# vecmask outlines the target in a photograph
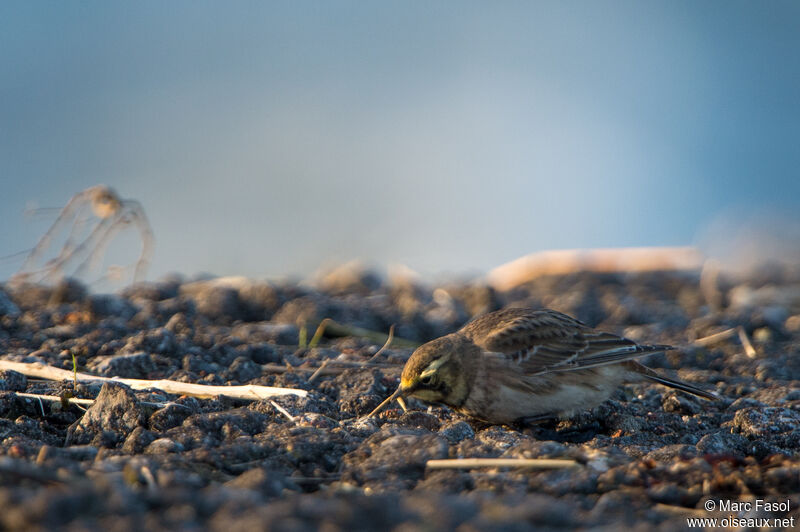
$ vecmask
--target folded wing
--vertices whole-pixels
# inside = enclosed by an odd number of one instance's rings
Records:
[[[559,371],[570,371],[618,363],[640,357],[646,354],[670,350],[670,345],[640,345],[629,339],[608,333],[598,332],[579,321],[559,312],[548,310],[508,309],[488,316],[486,320],[480,318],[464,326],[463,333],[470,337],[475,344],[488,351],[505,357],[508,363],[516,365],[524,373],[530,375]]]

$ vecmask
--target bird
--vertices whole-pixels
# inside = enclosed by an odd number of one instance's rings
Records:
[[[405,408],[403,398],[414,397],[430,403],[440,403],[478,420],[494,424],[534,423],[552,419],[565,419],[601,404],[623,383],[648,380],[710,400],[720,399],[717,395],[688,383],[663,376],[635,360],[646,355],[675,349],[668,345],[641,345],[631,340],[611,333],[598,331],[570,316],[551,309],[508,308],[483,315],[464,325],[460,330],[425,343],[416,349],[405,364],[399,387],[366,417],[373,417],[395,399]]]

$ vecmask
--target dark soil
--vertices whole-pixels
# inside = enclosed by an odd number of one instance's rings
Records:
[[[71,370],[74,355],[81,371],[107,376],[174,380],[206,384],[256,384],[308,389],[308,397],[287,396],[273,399],[295,418],[291,421],[268,400],[253,402],[171,396],[157,390],[141,392],[116,383],[74,385],[28,378],[10,370],[0,374],[0,528],[18,530],[349,530],[504,530],[631,527],[643,530],[687,528],[686,517],[799,517],[800,496],[800,280],[774,271],[737,282],[722,280],[710,309],[694,274],[603,275],[587,274],[545,278],[503,294],[475,282],[429,287],[406,282],[387,284],[371,273],[324,279],[316,287],[227,279],[187,283],[176,279],[129,288],[119,295],[94,295],[72,280],[55,287],[5,285],[0,290],[0,356],[5,360],[42,363]],[[395,404],[374,420],[359,419],[393,391],[410,349],[390,348],[379,357],[380,366],[362,367],[381,346],[359,337],[325,338],[313,349],[299,349],[300,328],[306,326],[309,338],[322,318],[385,333],[393,323],[398,337],[422,342],[457,329],[474,315],[512,305],[555,308],[600,328],[649,343],[668,343],[681,348],[645,361],[650,366],[718,392],[726,399],[711,403],[652,384],[628,385],[601,406],[570,420],[526,427],[491,426],[413,399],[406,414]],[[544,471],[506,469],[430,470],[426,461],[450,457],[571,458],[582,464],[578,468]],[[789,501],[789,512],[705,512],[706,500]],[[739,325],[753,341],[758,355],[747,357],[737,335],[701,348],[694,340]],[[89,409],[20,397],[17,392],[97,398]],[[312,372],[326,359],[331,371],[309,382]]]

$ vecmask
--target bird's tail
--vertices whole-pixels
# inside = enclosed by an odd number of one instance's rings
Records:
[[[673,388],[691,394],[695,395],[708,400],[718,400],[722,398],[714,392],[707,391],[688,383],[679,380],[673,379],[663,376],[649,368],[635,361],[630,361],[630,367],[636,372],[641,374],[648,379],[668,387]]]

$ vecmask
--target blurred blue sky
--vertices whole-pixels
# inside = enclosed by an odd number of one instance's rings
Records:
[[[690,244],[721,213],[742,213],[754,208],[795,213],[800,205],[800,3],[792,1],[546,2],[43,2],[6,0],[0,4],[0,256],[30,248],[55,217],[26,218],[26,205],[60,207],[76,192],[101,182],[112,186],[124,197],[139,199],[149,216],[157,239],[151,279],[169,271],[272,276],[309,273],[324,264],[358,257],[375,264],[402,263],[424,273],[480,272],[532,251],[555,248]],[[0,279],[9,276],[22,262],[0,261]]]

